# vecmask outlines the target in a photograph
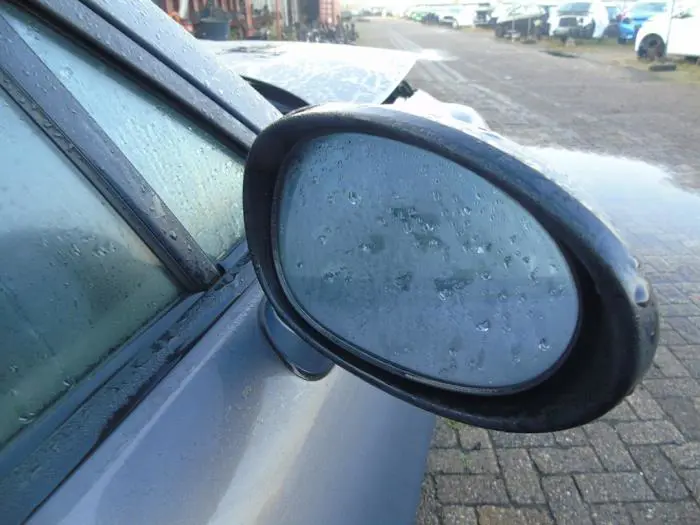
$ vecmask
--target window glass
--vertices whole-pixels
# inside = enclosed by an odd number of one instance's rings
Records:
[[[174,301],[182,293],[155,256],[99,194],[31,122],[25,119],[23,112],[0,91],[0,155],[3,167],[0,174],[0,332],[0,447],[17,434],[136,331]]]
[[[104,63],[32,19],[23,19],[24,15],[6,7],[14,15],[9,20],[24,39],[94,118],[160,196],[208,255],[217,259],[225,254],[244,234],[242,203],[243,162],[210,136],[194,126],[182,116]]]

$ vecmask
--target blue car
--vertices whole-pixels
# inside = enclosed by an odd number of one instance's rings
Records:
[[[669,5],[664,2],[639,2],[628,12],[622,15],[622,18],[619,24],[619,30],[618,43],[625,44],[630,42],[634,42],[639,28],[649,19],[653,16],[667,11]]]

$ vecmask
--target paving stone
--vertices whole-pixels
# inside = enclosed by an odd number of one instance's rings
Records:
[[[483,429],[465,425],[460,425],[458,428],[459,444],[466,450],[478,450],[492,447],[488,432]]]
[[[567,449],[553,448],[541,448],[531,450],[530,455],[541,472],[548,475],[555,474],[563,474],[596,472],[604,470],[592,447],[572,447]]]
[[[472,474],[485,474],[489,473],[496,474],[500,473],[498,464],[493,449],[483,449],[479,450],[473,450],[468,452],[464,452],[462,459],[464,466],[466,472]]]
[[[664,419],[666,415],[658,404],[646,390],[643,386],[639,385],[635,390],[627,399],[627,401],[641,420],[651,420]]]
[[[439,510],[435,492],[435,485],[434,480],[431,475],[426,475],[423,480],[420,504],[417,510],[416,519],[416,525],[440,525],[437,515],[438,510]]]
[[[679,359],[700,359],[700,345],[682,345],[680,346],[670,346],[669,348],[672,353]]]
[[[602,473],[598,474],[582,474],[573,476],[585,501],[592,503],[625,502],[630,501],[652,501],[657,498],[646,482],[644,476],[639,473]]]
[[[525,449],[501,449],[497,451],[498,461],[505,480],[507,490],[512,501],[519,504],[544,503],[545,501],[544,495],[540,487],[539,478],[532,462]]]
[[[688,440],[700,440],[700,414],[695,404],[693,399],[687,398],[672,398],[658,399],[659,404],[675,425]]]
[[[458,475],[436,475],[437,500],[443,504],[475,505],[480,504],[507,504],[509,500],[503,481],[494,475],[472,475],[468,476]]]
[[[520,434],[500,432],[491,432],[490,434],[494,447],[499,448],[521,448],[540,447],[553,446],[556,442],[552,433],[530,434]]]
[[[456,449],[431,449],[428,456],[427,465],[428,472],[433,473],[445,473],[452,474],[465,472],[465,463],[463,450]]]
[[[655,446],[630,447],[630,453],[643,472],[646,480],[661,500],[678,500],[688,498],[688,492],[681,478],[676,474],[670,461],[664,456],[659,448]]]
[[[700,469],[700,442],[696,441],[676,446],[674,445],[662,446],[661,449],[665,455],[669,458],[673,465],[678,469]]]
[[[588,438],[581,428],[576,428],[554,433],[554,437],[557,444],[564,447],[583,446],[588,444]]]
[[[627,504],[626,507],[631,517],[634,525],[697,525],[700,521],[700,510],[696,502],[691,501],[683,502],[665,503],[661,502],[653,503],[641,503]]]
[[[622,441],[630,445],[659,444],[667,444],[671,443],[680,444],[686,441],[684,437],[672,423],[668,421],[659,420],[659,421],[630,422],[617,424],[615,428]]]
[[[478,523],[476,511],[473,507],[461,506],[447,506],[442,509],[442,525],[477,525]]]
[[[700,344],[700,317],[675,317],[666,319],[668,323],[673,329],[677,333],[689,344]],[[668,343],[672,345],[676,343]]]
[[[665,377],[673,378],[678,377],[689,377],[689,372],[670,350],[663,346],[659,346],[654,359],[654,362],[659,368]]]
[[[596,422],[585,427],[585,431],[601,462],[606,469],[612,471],[627,471],[632,470],[636,472],[637,468],[624,444],[619,438],[616,432],[609,424],[602,422]]]
[[[478,508],[478,525],[555,525],[546,509],[528,508],[496,507],[494,506],[482,506]]]
[[[671,379],[665,378],[663,379],[648,379],[644,380],[643,384],[646,390],[656,399],[667,397],[691,397],[700,396],[700,385],[692,378],[675,378]]]
[[[632,525],[632,522],[628,512],[622,504],[597,504],[595,505],[591,505],[591,516],[595,524],[596,525]]]
[[[602,421],[633,421],[638,419],[636,414],[626,400],[624,400],[619,404],[612,410],[599,419]]]
[[[546,495],[552,513],[556,521],[557,525],[592,525],[592,521],[587,506],[582,500],[578,490],[571,476],[547,476],[542,478],[543,489]]]
[[[679,470],[680,477],[684,480],[685,485],[692,494],[696,501],[700,499],[700,469],[692,469],[688,470]]]
[[[437,418],[436,426],[431,446],[439,448],[449,448],[458,446],[457,435],[455,430],[447,420],[443,418]]]

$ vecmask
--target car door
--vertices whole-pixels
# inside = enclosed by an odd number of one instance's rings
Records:
[[[265,306],[247,255],[240,198],[244,157],[253,137],[251,126],[225,110],[226,96],[216,102],[81,3],[62,1],[51,5],[66,10],[62,20],[39,8],[40,17],[5,2],[0,7],[0,152],[7,169],[0,173],[2,192],[0,297],[3,369],[0,375],[0,504],[4,523],[197,524],[412,523],[434,418],[329,365],[285,328]],[[90,45],[78,26],[66,22],[72,18],[97,32],[102,46]]]
[[[700,56],[700,19],[697,15],[697,9],[688,9],[682,13],[672,17],[670,22],[671,26],[667,47],[668,54],[686,56]]]

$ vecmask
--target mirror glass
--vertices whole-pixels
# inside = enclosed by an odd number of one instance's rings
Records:
[[[284,164],[278,214],[278,271],[290,297],[306,318],[374,361],[422,381],[454,389],[498,394],[522,389],[547,376],[562,360],[577,329],[579,314],[578,289],[566,258],[544,228],[516,201],[477,174],[431,152],[392,140],[363,134],[344,133],[318,137],[296,146]]]

